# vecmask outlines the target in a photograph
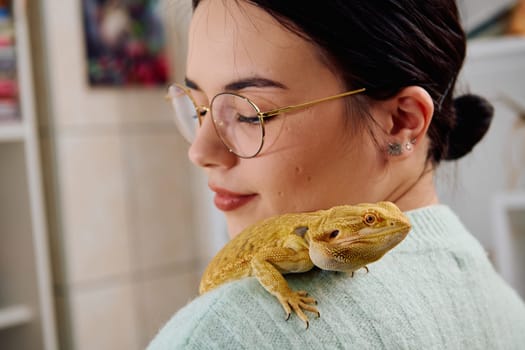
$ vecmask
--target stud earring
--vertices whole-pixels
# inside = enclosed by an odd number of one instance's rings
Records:
[[[413,145],[417,142],[415,141],[417,140],[413,139],[409,142],[405,143],[405,149],[408,151],[412,151],[413,149]]]
[[[416,139],[412,139],[411,141],[407,142],[402,146],[401,144],[396,142],[392,143],[389,143],[388,146],[387,151],[389,156],[398,156],[402,154],[403,152],[403,147],[408,151],[412,151],[413,149],[413,145],[415,145],[416,141]]]
[[[390,143],[389,142],[387,151],[389,156],[398,156],[402,154],[402,148],[401,144],[397,143]]]

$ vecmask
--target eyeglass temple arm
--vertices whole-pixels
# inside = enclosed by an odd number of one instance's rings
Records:
[[[354,90],[347,92],[327,97],[308,102],[276,109],[261,113],[261,117],[272,117],[278,115],[278,114],[295,110],[308,107],[322,102],[333,100],[339,98],[354,95],[366,91],[366,88],[362,88],[360,89]]]

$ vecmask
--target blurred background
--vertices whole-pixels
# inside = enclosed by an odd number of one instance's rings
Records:
[[[174,312],[196,296],[199,277],[210,258],[227,240],[223,219],[212,205],[204,176],[186,160],[187,145],[172,124],[170,105],[163,99],[169,82],[183,80],[191,0],[0,0],[0,349],[142,349]],[[474,152],[459,162],[441,165],[437,179],[442,201],[455,209],[485,248],[501,275],[525,298],[525,220],[525,2],[509,0],[459,0],[463,21],[469,35],[468,57],[456,93],[471,91],[487,97],[496,107],[496,116],[487,136]]]

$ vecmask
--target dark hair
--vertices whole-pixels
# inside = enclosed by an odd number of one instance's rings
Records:
[[[452,94],[457,77],[465,58],[466,38],[460,23],[455,0],[418,1],[414,0],[369,0],[365,1],[335,0],[324,2],[296,0],[244,0],[266,11],[288,29],[319,47],[323,54],[336,69],[349,89],[365,87],[367,96],[373,99],[382,100],[392,97],[404,87],[415,85],[424,88],[433,99],[435,110],[428,134],[431,141],[428,157],[435,164],[442,160],[458,159],[469,152],[488,130],[493,112],[492,106],[484,99],[475,95],[468,95],[454,100]],[[193,0],[194,9],[201,0]]]

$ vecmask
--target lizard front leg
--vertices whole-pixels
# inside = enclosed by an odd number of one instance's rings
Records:
[[[316,304],[316,299],[307,296],[307,291],[292,291],[281,273],[300,272],[309,271],[314,266],[310,259],[306,249],[298,251],[290,248],[273,248],[263,250],[255,255],[251,262],[252,273],[266,290],[277,298],[286,312],[286,319],[288,319],[293,309],[299,318],[305,322],[307,329],[309,324],[308,318],[303,311],[304,310],[316,313],[319,318],[319,311],[311,304]]]

